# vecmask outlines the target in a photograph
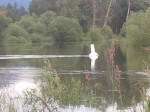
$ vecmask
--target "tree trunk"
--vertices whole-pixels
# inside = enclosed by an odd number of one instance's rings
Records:
[[[130,0],[128,0],[128,10],[126,20],[129,18],[130,10],[131,3]]]
[[[113,0],[110,0],[108,9],[107,10],[106,17],[104,23],[103,27],[104,26],[108,25],[107,24],[110,11],[110,10],[112,3]]]
[[[96,6],[96,0],[92,0],[93,10],[93,20],[92,25],[93,27],[96,23],[96,11],[97,13]]]

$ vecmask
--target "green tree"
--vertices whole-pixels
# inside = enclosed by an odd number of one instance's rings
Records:
[[[12,24],[12,20],[9,16],[8,18],[7,11],[7,10],[3,8],[0,7],[0,41],[3,41],[5,33],[6,28],[8,27],[11,22]]]
[[[27,13],[24,7],[22,6],[19,7],[19,9],[17,3],[14,3],[14,5],[11,5],[9,2],[6,7],[6,8],[8,11],[8,16],[10,16],[13,20],[14,21],[19,20],[21,17],[22,16],[26,14],[27,14]]]
[[[80,37],[81,39],[82,33],[82,29],[78,22],[74,19],[72,19],[65,17],[60,16],[56,18],[50,23],[49,28],[49,34],[53,36],[55,41],[57,42],[58,41],[64,42],[71,41],[79,41]]]
[[[99,28],[95,26],[91,27],[88,33],[88,38],[89,38],[93,41],[101,40],[104,39],[101,33],[100,28]]]
[[[78,20],[78,16],[80,15],[80,11],[78,5],[80,4],[81,0],[58,0],[56,3],[57,11],[60,16],[63,16],[76,19]]]
[[[128,9],[129,11],[129,15],[130,13],[130,12],[134,11],[135,12],[142,10],[144,11],[145,10],[150,6],[150,1],[146,0],[130,0],[130,4],[129,5],[129,1],[127,0],[117,0],[112,4],[112,8],[111,12],[112,14],[111,21],[107,24],[110,25],[114,32],[118,34],[119,32],[120,34],[120,30],[121,30],[124,23],[125,22],[126,22],[127,15],[128,13]],[[128,6],[130,5],[130,7]]]
[[[48,26],[52,20],[56,17],[57,17],[56,13],[52,11],[48,11],[46,12],[41,15],[40,14],[39,21],[42,23],[46,26]]]
[[[30,37],[33,43],[34,42],[41,42],[43,39],[44,38],[47,36],[47,28],[48,24],[47,26],[45,25],[47,21],[48,23],[49,19],[47,15],[48,12],[44,14],[39,17],[34,14],[31,15],[33,16],[27,15],[22,17],[20,21],[17,22],[17,24],[27,31],[30,35]]]
[[[56,11],[56,4],[57,0],[32,0],[29,6],[29,12],[30,14],[35,13],[36,15],[40,15],[47,11]]]
[[[147,12],[139,11],[141,12],[136,12],[132,13],[130,17],[127,21],[125,25],[123,27],[126,37],[127,38],[126,41],[129,45],[134,46],[149,46],[150,44],[150,31],[149,33],[150,25],[150,20],[149,22],[150,16],[150,8],[145,11]]]
[[[17,22],[18,25],[25,29],[28,33],[32,33],[34,28],[33,29],[34,25],[36,25],[38,22],[38,17],[34,14],[31,15],[33,16],[27,15],[23,16],[20,21]]]
[[[5,11],[0,11],[0,31],[1,31],[9,25],[12,21],[12,19],[11,18],[7,16],[7,12]]]
[[[6,32],[7,34],[8,42],[12,43],[10,42],[17,42],[15,43],[20,42],[26,42],[30,41],[29,35],[28,34],[25,29],[24,29],[20,26],[15,23],[13,24],[11,24],[8,28]]]
[[[99,28],[96,26],[91,27],[88,33],[88,38],[89,38],[93,41],[103,40],[107,40],[113,38],[114,36],[114,34],[112,30],[109,26],[105,25],[107,26],[105,26],[101,28]]]

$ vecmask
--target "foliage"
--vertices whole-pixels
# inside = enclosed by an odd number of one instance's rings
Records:
[[[71,76],[71,79],[66,82],[61,80],[61,79],[58,75],[55,70],[52,69],[50,64],[48,60],[44,58],[44,63],[46,64],[42,73],[38,76],[37,76],[35,81],[38,86],[39,84],[38,88],[33,88],[25,90],[23,94],[20,95],[16,92],[15,92],[13,88],[11,89],[10,90],[4,87],[4,89],[1,88],[0,95],[0,101],[1,105],[0,107],[0,111],[13,112],[58,112],[61,107],[62,109],[62,106],[70,106],[68,105],[74,106],[83,105],[92,107],[99,106],[99,102],[96,98],[94,91],[90,86],[86,85],[84,85],[82,81],[74,76]],[[101,85],[101,84],[96,83],[94,87],[96,89],[95,90],[100,89]]]
[[[49,34],[53,36],[55,41],[59,42],[58,41],[64,42],[65,40],[65,42],[70,41],[79,41],[80,37],[81,39],[82,33],[82,29],[78,22],[76,20],[65,17],[60,16],[56,18],[51,22],[51,24],[49,26]]]
[[[11,5],[9,2],[6,7],[6,8],[8,11],[8,16],[12,18],[14,22],[15,21],[16,21],[20,19],[22,15],[23,17],[26,13],[27,15],[27,13],[24,7],[22,6],[18,8],[18,7],[17,3],[14,3],[14,5]]]
[[[9,24],[12,23],[12,19],[9,17],[8,16],[7,12],[8,14],[7,10],[1,7],[0,8],[0,38],[1,36],[0,40],[2,41],[3,39],[2,38],[4,35],[4,33]]]
[[[95,40],[100,40],[104,37],[106,39],[111,39],[114,37],[112,31],[118,34],[120,33],[120,30],[126,20],[127,12],[129,4],[128,5],[128,0],[117,0],[113,1],[111,7],[107,22],[109,26],[103,27],[104,22],[106,17],[106,12],[107,12],[110,0],[32,0],[29,7],[29,12],[28,14],[25,10],[23,6],[19,7],[16,3],[13,5],[9,4],[5,7],[0,7],[0,25],[1,23],[0,31],[0,35],[4,36],[5,35],[9,35],[9,34],[10,33],[6,31],[8,34],[6,34],[5,31],[10,23],[12,22],[22,28],[29,34],[28,41],[35,42],[43,42],[47,40],[50,41],[69,41],[90,40],[97,41]],[[150,5],[150,1],[144,0],[132,0],[131,2],[131,6],[130,11],[135,11],[146,10]],[[87,33],[87,38],[82,38],[82,32]],[[95,24],[100,30],[96,28],[95,27],[93,31],[93,21],[94,19],[95,20]],[[135,41],[141,41],[140,38]],[[95,19],[93,17],[93,15],[95,15]],[[61,20],[57,18],[61,18],[63,20]],[[144,31],[140,31],[144,33],[146,32]],[[15,39],[13,35],[11,36]],[[148,43],[146,40],[142,40],[145,41]]]
[[[150,4],[148,0],[138,0],[134,1],[136,0],[131,0],[131,10],[135,12],[142,10],[144,11],[145,10],[150,6]]]
[[[96,11],[95,13],[96,15],[96,24],[98,27],[102,27],[104,23],[105,18],[109,3],[110,0],[32,0],[30,6],[29,10],[30,14],[35,13],[36,15],[40,15],[47,11],[51,11],[55,12],[58,16],[63,16],[76,19],[80,24],[82,27],[84,32],[87,32],[90,28],[92,24],[94,10],[93,12],[93,2],[96,1],[95,7]],[[115,33],[119,33],[121,28],[122,28],[123,23],[126,21],[126,17],[128,8],[128,0],[114,0],[111,7],[110,14],[108,20],[108,26],[109,24]],[[150,6],[150,2],[146,0],[131,0],[131,6],[130,10],[133,11],[145,10]]]
[[[31,16],[27,15],[22,17],[21,20],[17,22],[18,25],[25,29],[28,33],[32,33],[33,27],[35,25],[36,25],[38,21],[37,22],[38,17],[34,14]]]
[[[11,36],[9,39],[9,43],[14,43],[12,44],[21,43],[30,43],[27,41],[28,40],[23,37],[19,37],[19,38],[15,36]]]
[[[17,37],[19,37],[20,36],[25,38],[26,40],[26,41],[34,43],[35,42],[41,42],[43,37],[44,39],[47,33],[47,30],[45,25],[39,21],[39,18],[34,14],[31,16],[27,15],[22,17],[21,20],[16,22],[9,26],[9,28],[7,30],[8,34],[6,35],[9,35],[9,38],[13,38],[11,40],[15,39],[13,40],[15,41]],[[15,35],[16,38],[14,38]]]
[[[80,10],[78,6],[80,4],[81,0],[59,0],[56,2],[56,6],[58,10],[58,12],[57,13],[61,16],[63,16],[71,18],[75,18],[77,21],[80,15]]]
[[[112,30],[109,26],[105,25],[107,26],[105,26],[101,28],[96,27],[98,26],[91,27],[89,32],[88,33],[88,38],[91,38],[92,41],[105,40],[106,40],[110,39],[114,37],[114,34]]]
[[[37,42],[41,42],[45,40],[53,41],[52,40],[52,36],[55,42],[56,41],[79,41],[82,35],[82,29],[78,22],[74,19],[72,19],[65,17],[56,17],[55,13],[49,11],[47,12],[46,12],[39,17],[34,14],[31,15],[33,16],[28,15],[24,16],[20,19],[21,20],[16,22],[12,24],[11,24],[7,30],[7,34],[9,37],[9,38],[13,37],[11,40],[16,40],[16,38],[14,38],[14,36],[17,37],[24,37],[28,40],[26,41],[31,41],[32,43]]]
[[[90,30],[88,34],[88,37],[91,38],[92,41],[95,41],[104,39],[103,35],[101,33],[100,28],[99,28],[95,26],[91,28],[90,29]]]
[[[7,37],[9,42],[12,43],[13,42],[17,43],[20,42],[18,43],[23,42],[28,42],[29,39],[28,34],[25,29],[24,29],[20,26],[16,24],[12,24],[8,27],[7,32]]]
[[[150,16],[150,7],[147,11],[146,9],[146,12],[140,11],[142,12],[132,13],[130,18],[127,21],[123,28],[127,39],[126,40],[127,44],[131,45],[132,46],[149,46],[150,44],[150,32],[149,34],[150,22],[149,20]]]
[[[47,11],[55,11],[56,9],[56,4],[57,0],[32,0],[29,7],[29,12],[30,14],[35,13],[36,15],[40,15]]]
[[[48,11],[46,12],[41,15],[40,14],[39,21],[45,25],[46,26],[48,26],[53,19],[57,16],[55,12],[51,11]]]
[[[5,12],[0,11],[0,30],[7,27],[12,21],[12,19],[11,18],[7,16]]]
[[[61,105],[77,105],[84,104],[84,102],[88,105],[92,104],[93,106],[96,105],[97,105],[98,101],[97,101],[93,91],[89,86],[85,86],[80,80],[72,76],[70,80],[67,80],[67,82],[61,81],[61,80],[56,72],[56,71],[51,68],[51,63],[50,65],[49,60],[45,59],[44,58],[45,68],[46,71],[44,72],[37,78],[40,83],[41,83],[40,86],[42,88],[40,88],[42,92],[42,96],[49,99],[54,99],[54,101],[59,101],[57,102]]]
[[[100,29],[101,31],[101,33],[105,39],[112,39],[114,36],[114,34],[112,30],[109,26],[105,25],[107,26],[105,26]]]

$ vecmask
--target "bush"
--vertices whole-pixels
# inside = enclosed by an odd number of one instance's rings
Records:
[[[114,34],[112,30],[109,26],[107,26],[107,25],[103,27],[99,30],[101,30],[101,34],[106,38],[104,39],[112,39],[114,36]]]
[[[53,19],[54,18],[56,17],[56,13],[52,11],[48,11],[46,12],[41,15],[40,14],[39,21],[45,25],[46,26],[48,26]]]
[[[24,29],[18,25],[16,24],[11,24],[8,28],[7,33],[9,33],[7,34],[11,36],[20,37],[20,36],[23,37],[28,37],[28,34],[25,29]]]
[[[9,43],[14,43],[12,44],[17,43],[28,43],[28,41],[23,37],[19,37],[11,36],[9,39]]]
[[[89,38],[93,41],[102,40],[104,38],[102,34],[101,33],[100,28],[99,28],[95,26],[93,27],[91,27],[88,33],[88,38]]]
[[[37,24],[38,21],[37,20],[38,17],[33,14],[32,16],[28,16],[28,15],[22,17],[20,21],[17,22],[17,24],[28,32],[28,33],[32,33],[33,26]]]
[[[89,32],[88,33],[88,38],[91,38],[92,41],[102,40],[107,39],[105,40],[113,38],[114,35],[112,30],[109,26],[105,26],[101,28],[99,28],[96,26],[92,27],[91,27]]]
[[[12,21],[12,19],[4,14],[0,13],[0,28],[6,28]]]
[[[15,24],[12,24],[8,27],[7,32],[7,36],[8,42],[12,43],[12,42],[16,43],[20,43],[24,42],[27,43],[25,42],[30,42],[30,38],[28,33],[27,33],[25,29],[24,29],[18,25],[14,23]]]
[[[79,41],[82,35],[82,29],[78,22],[74,19],[66,18],[68,17],[58,16],[60,17],[56,17],[50,24],[49,27],[48,31],[49,29],[49,34],[53,36],[54,39],[57,43],[57,41],[62,42],[70,42],[68,41],[74,42]]]
[[[127,21],[125,25],[123,27],[123,31],[122,31],[124,35],[125,35],[127,39],[126,38],[126,43],[131,46],[137,46],[142,47],[149,46],[150,44],[150,31],[149,33],[150,25],[150,20],[149,22],[150,16],[150,7],[147,11],[146,9],[146,12],[142,12],[142,11],[134,13],[132,13],[130,17]]]

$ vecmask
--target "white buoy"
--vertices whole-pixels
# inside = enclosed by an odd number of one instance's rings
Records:
[[[95,49],[94,44],[91,44],[91,54],[90,52],[89,56],[91,60],[91,71],[94,71],[95,69],[95,62],[99,55],[97,55],[99,54],[95,52]]]
[[[98,57],[98,53],[95,52],[95,49],[94,44],[91,44],[91,53],[89,55],[90,58],[94,57]]]

